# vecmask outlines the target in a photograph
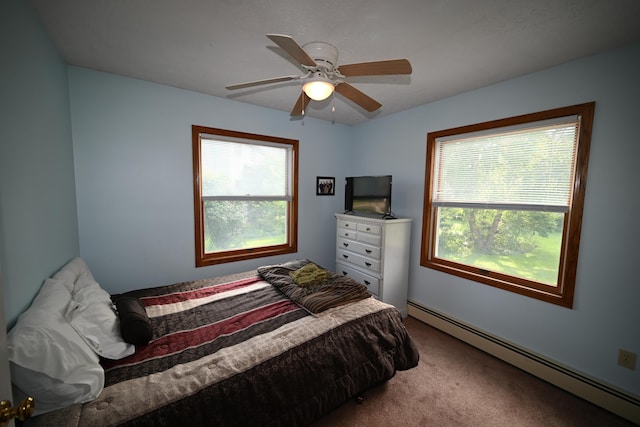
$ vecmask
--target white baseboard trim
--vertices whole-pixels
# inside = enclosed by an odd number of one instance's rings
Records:
[[[445,314],[424,306],[414,301],[408,300],[408,315],[413,317],[529,373],[626,419],[640,425],[640,398],[556,362],[545,357],[460,321]]]

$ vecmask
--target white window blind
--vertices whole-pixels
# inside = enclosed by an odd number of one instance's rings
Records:
[[[573,116],[527,125],[526,128],[514,127],[462,135],[436,139],[435,186],[433,205],[498,209],[536,210],[556,212],[566,212],[571,201],[579,124],[579,117]]]
[[[290,172],[292,149],[288,147],[277,146],[266,143],[227,141],[217,136],[210,138],[202,134],[201,143],[202,196],[205,200],[224,199],[240,200],[245,199],[278,200],[292,200],[291,190],[292,186]]]

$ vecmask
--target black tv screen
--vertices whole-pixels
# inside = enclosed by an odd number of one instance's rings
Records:
[[[385,175],[383,176],[369,176],[347,177],[345,181],[345,212],[377,214],[384,216],[391,216],[391,201],[392,179],[392,175]]]

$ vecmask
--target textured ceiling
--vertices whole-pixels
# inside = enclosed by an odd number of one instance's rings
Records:
[[[69,64],[168,85],[289,112],[300,93],[301,82],[295,81],[230,91],[224,87],[231,84],[304,73],[296,62],[264,35],[270,33],[289,34],[300,45],[313,41],[325,41],[339,47],[339,64],[401,58],[408,58],[414,71],[410,76],[353,77],[346,81],[384,105],[371,114],[338,95],[322,102],[312,102],[306,109],[306,115],[326,120],[354,125],[375,117],[386,115],[640,40],[640,0],[245,0],[28,0],[64,59]]]

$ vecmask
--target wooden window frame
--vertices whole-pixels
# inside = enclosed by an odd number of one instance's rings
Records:
[[[584,202],[585,197],[590,144],[595,106],[595,102],[581,104],[555,109],[428,133],[427,138],[427,148],[420,265],[422,266],[547,302],[570,308],[573,304]],[[550,286],[524,279],[438,258],[434,255],[437,229],[435,208],[432,204],[434,192],[434,170],[436,154],[436,139],[445,137],[513,126],[571,115],[578,115],[580,119],[572,195],[568,212],[564,214],[564,221],[557,286]]]
[[[298,157],[299,141],[291,139],[227,130],[195,125],[192,125],[193,180],[194,196],[195,252],[196,267],[201,267],[218,264],[279,255],[297,252],[298,220]],[[291,169],[291,200],[287,202],[288,210],[288,218],[286,242],[285,244],[244,249],[231,250],[212,253],[205,253],[204,201],[202,196],[201,179],[201,134],[216,135],[223,137],[242,140],[252,140],[274,144],[283,144],[292,147]]]

